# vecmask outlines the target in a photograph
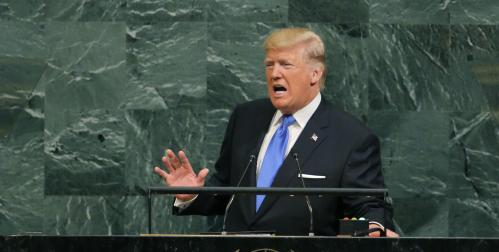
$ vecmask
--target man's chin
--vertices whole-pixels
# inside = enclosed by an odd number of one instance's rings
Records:
[[[276,109],[280,111],[284,114],[292,114],[293,112],[291,108],[289,107],[287,103],[285,103],[281,100],[275,100],[271,98],[271,101],[273,105]]]

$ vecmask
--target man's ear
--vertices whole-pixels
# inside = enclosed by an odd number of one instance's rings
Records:
[[[322,66],[317,66],[313,68],[311,74],[311,84],[312,86],[316,84],[320,81],[321,78],[323,73],[323,69]]]

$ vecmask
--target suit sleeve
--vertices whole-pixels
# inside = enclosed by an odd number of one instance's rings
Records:
[[[384,188],[384,181],[381,168],[380,146],[378,138],[374,134],[370,134],[359,143],[352,151],[349,156],[346,168],[343,174],[341,186],[345,188]],[[392,209],[390,205],[385,202],[382,196],[356,196],[352,197],[344,197],[342,201],[344,205],[344,214],[348,217],[363,217],[369,220],[378,222],[387,228],[393,229],[391,222]]]
[[[215,173],[209,179],[206,184],[206,186],[230,186],[231,184],[230,177],[232,141],[237,111],[237,107],[230,117],[226,130],[219,157],[215,165]],[[230,195],[217,195],[217,196],[206,194],[199,194],[197,198],[186,208],[181,210],[174,206],[173,209],[173,214],[178,215],[210,215],[217,214],[221,215],[225,213],[225,208],[230,198]]]

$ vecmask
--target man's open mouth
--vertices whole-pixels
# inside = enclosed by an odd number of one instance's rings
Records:
[[[287,91],[287,90],[284,86],[277,84],[278,85],[274,85],[273,88],[274,92],[277,93],[282,93]]]

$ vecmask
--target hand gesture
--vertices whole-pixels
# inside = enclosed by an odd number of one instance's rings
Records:
[[[399,234],[398,234],[393,231],[389,229],[386,229],[386,237],[396,238],[400,237]],[[381,235],[379,231],[374,232],[370,233],[369,232],[369,237],[380,237]],[[369,224],[369,229],[378,228],[383,228],[376,224]]]
[[[164,182],[169,186],[173,187],[177,186],[194,187],[200,187],[204,186],[206,176],[207,176],[209,171],[207,168],[203,168],[197,175],[193,170],[191,165],[188,159],[183,151],[178,151],[178,158],[170,149],[166,149],[165,156],[162,157],[162,161],[164,165],[168,170],[168,172],[166,172],[159,167],[154,167],[154,172],[163,178]],[[195,195],[189,194],[176,194],[175,197],[180,200],[187,201],[195,197]]]

